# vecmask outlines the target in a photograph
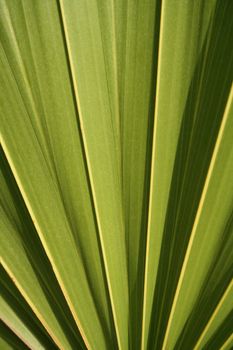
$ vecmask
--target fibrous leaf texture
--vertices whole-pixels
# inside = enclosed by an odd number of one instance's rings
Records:
[[[233,348],[233,55],[233,0],[207,0],[0,0],[0,260],[0,349],[121,350],[224,350]]]

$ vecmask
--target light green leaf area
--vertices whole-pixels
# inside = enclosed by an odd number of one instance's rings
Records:
[[[211,318],[207,324],[200,338],[195,346],[196,350],[204,348],[209,339],[213,336],[216,331],[217,334],[218,329],[230,313],[232,313],[233,307],[233,281],[232,279],[228,287],[224,293]],[[233,317],[231,317],[231,322],[233,318]],[[231,327],[232,329],[232,325],[231,323]]]
[[[118,146],[119,142],[117,117],[114,107],[114,94],[110,99],[111,90],[107,80],[102,39],[100,10],[94,1],[71,3],[60,1],[61,17],[67,49],[67,58],[70,66],[72,83],[74,88],[75,101],[78,111],[78,117],[83,145],[84,155],[86,162],[97,226],[109,293],[118,343],[119,347],[127,347],[128,341],[127,325],[128,321],[128,294],[126,260],[123,219],[121,201],[121,192],[120,169],[116,166],[119,162]],[[76,21],[76,13],[80,14],[80,20]]]
[[[1,232],[0,238],[1,246],[1,262],[4,267],[11,277],[19,290],[22,294],[38,318],[44,326],[57,345],[62,346],[68,349],[72,349],[65,336],[61,327],[57,321],[52,309],[48,302],[48,301],[41,288],[30,261],[27,256],[21,241],[17,234],[17,232],[11,225],[8,218],[1,208],[1,226],[0,224]]]
[[[164,348],[173,348],[176,340],[184,325],[193,307],[211,263],[223,238],[224,229],[229,216],[233,210],[233,182],[231,181],[233,172],[233,148],[231,148],[233,131],[233,89],[231,89],[214,150],[197,212],[182,268],[167,328],[167,333],[163,344]],[[233,301],[230,302],[229,308],[233,308]],[[233,231],[228,232],[231,236]]]
[[[233,303],[232,287],[233,255],[233,92],[232,88],[233,74],[233,2],[229,0],[190,1],[184,0],[48,0],[0,0],[0,282],[1,296],[0,349],[29,349],[152,350],[209,350],[230,349],[232,345]]]
[[[25,1],[13,7],[6,3],[2,2],[1,34],[3,39],[1,51],[1,67],[4,77],[1,87],[1,93],[2,135],[2,144],[25,202],[66,299],[82,334],[88,344],[87,337],[98,347],[105,348],[107,339],[103,335],[103,328],[106,334],[110,333],[111,321],[108,305],[108,291],[105,287],[105,279],[102,269],[101,257],[99,253],[99,238],[90,196],[86,171],[82,155],[82,151],[71,87],[69,83],[69,76],[57,5],[49,1],[46,5],[36,2],[36,11],[31,1]],[[119,251],[113,241],[112,246],[117,256]],[[126,283],[118,283],[117,288],[125,288]],[[115,234],[116,239],[122,244],[120,238]],[[17,22],[19,30],[14,30]],[[115,340],[108,338],[107,343]],[[124,263],[124,257],[118,261]],[[123,279],[126,273],[120,273]],[[11,97],[4,99],[5,94]],[[77,310],[81,311],[77,317]],[[19,48],[18,41],[22,42]]]
[[[46,329],[39,320],[37,316],[26,302],[22,295],[20,293],[16,286],[8,275],[2,267],[0,269],[0,284],[1,294],[5,301],[14,311],[20,319],[23,324],[31,331],[46,350],[48,348],[52,350],[57,348],[57,347],[48,333]]]
[[[142,324],[141,318],[143,293],[143,286],[144,264],[149,186],[149,181],[152,137],[154,113],[156,74],[158,47],[160,2],[129,1],[122,3],[123,20],[117,22],[117,32],[121,34],[122,44],[118,52],[120,65],[119,69],[120,73],[119,82],[120,127],[122,152],[122,181],[123,203],[128,269],[130,304],[130,318],[129,331],[131,348],[136,349],[140,347],[141,330]]]
[[[169,1],[163,1],[161,11],[159,49],[156,96],[151,172],[150,187],[150,197],[148,213],[148,223],[145,278],[143,320],[143,332],[142,347],[146,346],[150,320],[153,297],[157,273],[162,239],[174,164],[182,119],[185,112],[188,90],[190,86],[197,63],[199,61],[210,23],[216,0],[204,3],[201,1],[191,2]]]
[[[5,301],[1,296],[0,299],[0,316],[2,320],[29,348],[32,348],[40,350],[44,349],[44,348],[37,339],[28,329],[22,322],[21,320],[11,308]]]
[[[0,348],[3,350],[12,350],[13,348],[2,338],[0,338]]]
[[[28,350],[28,348],[22,340],[15,334],[13,332],[10,328],[3,323],[3,321],[0,321],[0,345],[2,350],[12,350],[16,349],[23,350]]]
[[[226,341],[222,346],[220,350],[231,350],[231,349],[233,345],[233,333]]]

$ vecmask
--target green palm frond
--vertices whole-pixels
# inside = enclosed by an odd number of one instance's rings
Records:
[[[233,348],[233,53],[233,2],[229,0],[126,0],[0,0],[0,120],[1,124],[0,173],[0,318],[0,350],[21,349],[166,350],[224,350]]]

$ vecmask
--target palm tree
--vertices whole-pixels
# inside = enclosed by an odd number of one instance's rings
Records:
[[[1,134],[0,213],[1,297],[0,301],[1,331],[0,350],[19,349],[168,350],[233,349],[233,343],[233,52],[233,0],[0,0],[0,108]]]

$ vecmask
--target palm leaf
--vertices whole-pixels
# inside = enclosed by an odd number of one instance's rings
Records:
[[[136,1],[76,0],[34,0],[0,0],[0,118],[1,122],[0,177],[0,282],[1,288],[0,313],[1,349],[7,349],[146,349],[150,350],[195,349],[230,349],[233,345],[233,281],[233,142],[233,51],[231,43],[233,35],[233,1],[140,0]]]

